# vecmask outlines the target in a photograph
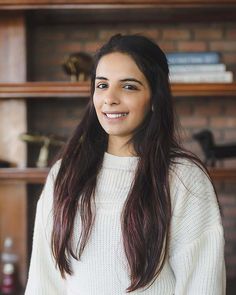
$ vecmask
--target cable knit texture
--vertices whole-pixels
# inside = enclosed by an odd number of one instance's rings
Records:
[[[54,182],[61,162],[58,162],[54,165],[49,174],[41,196],[38,202],[35,223],[32,254],[28,280],[25,295],[123,295],[127,294],[125,290],[130,285],[129,276],[129,271],[123,247],[120,219],[123,206],[133,181],[138,161],[138,157],[118,157],[105,153],[102,168],[98,176],[95,198],[96,217],[91,236],[79,262],[71,257],[71,263],[74,275],[67,275],[66,280],[62,279],[51,254],[50,243],[52,224],[52,212],[53,190]],[[212,185],[204,173],[199,167],[187,160],[179,160],[179,163],[172,166],[170,178],[172,209],[172,215],[169,254],[162,271],[158,277],[148,289],[140,289],[129,294],[162,295],[225,295],[224,238],[221,219],[215,194]],[[75,222],[73,241],[75,248],[78,241],[81,229],[81,220],[78,212]]]

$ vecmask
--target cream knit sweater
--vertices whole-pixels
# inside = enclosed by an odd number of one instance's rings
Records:
[[[73,275],[63,280],[55,266],[50,247],[50,237],[52,225],[52,214],[53,184],[61,162],[56,163],[50,172],[41,196],[38,202],[33,241],[33,248],[27,286],[25,295],[126,295],[125,289],[130,285],[126,259],[123,248],[120,221],[120,214],[130,188],[138,161],[138,157],[118,157],[105,153],[103,165],[98,177],[95,200],[96,204],[96,218],[90,239],[83,253],[81,261],[71,260]],[[205,174],[194,164],[182,159],[180,164],[176,164],[170,176],[172,207],[172,217],[169,256],[161,273],[152,285],[147,290],[139,290],[129,294],[162,295],[225,295],[225,287],[224,240],[222,225],[216,198],[211,184]],[[78,240],[81,226],[79,214],[76,219],[74,233],[74,245]]]

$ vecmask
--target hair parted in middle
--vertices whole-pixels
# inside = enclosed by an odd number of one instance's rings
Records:
[[[172,97],[169,80],[169,72],[167,59],[160,47],[151,40],[141,35],[125,35],[117,34],[101,47],[95,56],[93,71],[91,77],[91,97],[83,117],[61,155],[61,164],[55,184],[53,212],[52,251],[62,276],[65,277],[65,273],[72,274],[70,255],[79,261],[89,239],[96,216],[92,209],[95,196],[97,177],[102,165],[104,154],[107,150],[108,136],[99,123],[93,103],[93,95],[95,87],[96,68],[101,58],[106,55],[115,52],[127,54],[132,58],[146,78],[149,84],[151,92],[151,104],[152,108],[140,126],[135,131],[131,140],[135,151],[139,159],[133,183],[123,208],[121,219],[123,242],[124,249],[130,272],[130,286],[127,286],[127,292],[149,287],[160,273],[164,265],[168,252],[171,215],[171,206],[169,180],[169,172],[172,166],[178,158],[186,158],[198,162],[192,154],[185,151],[180,145],[176,134],[175,120]],[[77,212],[81,214],[82,230],[78,245],[78,253],[73,249],[72,240],[74,222]]]

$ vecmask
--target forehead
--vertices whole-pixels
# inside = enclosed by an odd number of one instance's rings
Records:
[[[141,72],[133,58],[127,54],[118,52],[113,52],[115,53],[110,53],[106,55],[105,55],[99,60],[96,71],[96,76],[101,75],[106,77],[111,76],[118,76],[116,77],[123,76],[135,76],[140,78],[144,78],[144,76],[142,72]]]

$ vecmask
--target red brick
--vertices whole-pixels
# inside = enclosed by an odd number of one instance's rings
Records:
[[[225,130],[224,135],[224,141],[227,142],[235,142],[236,144],[236,130]]]
[[[227,64],[236,64],[236,52],[224,52],[223,56],[222,57],[222,62],[226,63]]]
[[[92,53],[96,52],[103,44],[104,43],[98,42],[87,42],[85,45],[84,43],[83,50],[87,52]]]
[[[224,130],[225,129],[221,130],[223,129],[220,129],[216,128],[218,129],[212,128],[211,129],[211,130],[213,134],[214,138],[216,141],[217,142],[222,142],[223,140]]]
[[[210,42],[209,46],[210,48],[210,50],[219,51],[235,51],[236,49],[236,41],[232,40],[232,41],[221,40],[223,41],[214,41]]]
[[[236,118],[234,117],[214,117],[210,118],[210,126],[214,127],[215,128],[236,128]]]
[[[186,141],[184,142],[192,141],[192,134],[190,130],[186,128],[183,129],[183,128],[179,130],[179,135],[181,139],[181,141]]]
[[[226,182],[224,185],[224,192],[228,194],[236,194],[236,182]]]
[[[55,32],[50,31],[47,33],[43,35],[43,39],[41,41],[43,40],[48,42],[51,43],[52,41],[59,42],[63,42],[66,38],[66,34],[68,34],[64,31],[62,30],[60,31]]]
[[[156,40],[160,38],[160,30],[156,28],[145,28],[142,26],[140,27],[136,27],[129,30],[129,33],[132,34],[140,34],[148,37],[154,40]]]
[[[201,104],[196,104],[194,108],[194,111],[195,115],[200,116],[213,116],[222,114],[223,110],[221,104],[215,103],[216,104],[203,103]]]
[[[79,122],[79,118],[78,116],[78,120],[77,122],[72,118],[73,119],[68,119],[64,121],[63,126],[64,128],[68,128],[72,130],[76,127]]]
[[[224,191],[224,183],[219,181],[216,181],[214,184],[214,186],[218,195]]]
[[[222,221],[224,222],[222,222],[225,229],[228,228],[234,229],[236,225],[236,223],[235,219],[232,218],[232,219],[227,218],[227,216],[224,218],[223,216]],[[223,210],[223,215],[224,213],[224,208]]]
[[[65,54],[57,55],[52,56],[51,58],[47,58],[46,60],[46,58],[38,60],[38,64],[45,67],[46,66],[54,66],[58,65],[57,66],[62,64],[62,62],[63,64],[65,57],[66,59],[69,54],[70,53]]]
[[[236,269],[235,265],[233,266],[228,266],[227,262],[229,261],[226,259],[226,267],[227,273],[226,271],[227,275],[227,280],[233,280],[231,281],[235,282],[236,274]],[[230,256],[229,259],[230,261]]]
[[[166,52],[170,52],[177,51],[176,45],[175,42],[171,41],[159,41],[158,44],[161,48],[162,50]]]
[[[234,27],[230,28],[232,27],[228,28],[227,27],[225,34],[225,38],[228,39],[233,40],[231,39],[236,39],[236,28]]]
[[[231,217],[236,218],[236,206],[234,207],[228,207],[224,209],[224,215],[228,217],[227,218]],[[236,231],[235,234],[236,235]],[[236,240],[236,236],[235,237]]]
[[[235,195],[221,195],[220,198],[221,205],[231,205],[233,206],[234,204],[236,208],[236,192]],[[234,224],[236,224],[236,220],[235,219]]]
[[[111,29],[108,27],[105,29],[101,29],[98,33],[99,40],[105,41],[107,40],[114,35],[119,33],[124,34],[128,34],[128,28],[126,27],[127,28],[121,27],[123,28],[119,27],[115,29]]]
[[[230,101],[225,104],[225,113],[228,117],[228,115],[231,116],[235,116],[236,118],[236,99],[232,100],[230,103]]]
[[[55,51],[55,46],[53,42],[51,45],[47,44],[49,45],[45,45],[38,43],[36,44],[37,48],[38,58],[45,58],[43,57],[47,58],[49,57],[53,49],[54,53]],[[32,47],[29,49],[30,51],[35,50],[34,46],[32,49]],[[59,50],[60,49],[60,45],[57,49]]]
[[[178,101],[177,103],[176,101],[175,107],[176,111],[179,116],[183,116],[192,115],[193,111],[192,104],[188,103],[187,105],[187,103],[183,103]]]
[[[231,256],[234,252],[234,246],[231,244],[227,243],[225,246],[225,251],[226,255],[229,254],[231,254]]]
[[[184,147],[188,150],[190,151],[196,155],[203,161],[204,161],[204,156],[200,147],[197,143],[197,142],[192,141],[190,142],[184,142]]]
[[[194,29],[194,38],[196,39],[207,40],[222,39],[223,33],[223,29],[221,28],[213,28],[215,27],[209,28],[204,27],[202,28],[198,28]]]
[[[75,52],[81,51],[82,49],[81,43],[79,42],[66,42],[60,45],[57,49],[58,52],[64,52],[65,54],[69,54]]]
[[[179,51],[187,51],[191,52],[198,51],[205,51],[207,50],[207,46],[206,42],[202,41],[180,41],[177,43],[177,47]]]
[[[191,36],[190,31],[186,29],[179,28],[175,28],[171,27],[173,28],[164,28],[162,34],[163,39],[166,40],[189,40]]]
[[[231,265],[236,265],[236,255],[235,254],[231,256],[229,261],[228,262],[229,267]]]
[[[236,158],[231,158],[223,160],[222,161],[225,168],[231,168],[235,169],[236,165]]]
[[[211,130],[213,134],[215,142],[217,143],[221,143],[223,140],[223,133],[224,133],[223,131],[218,129],[214,129],[212,128]]]
[[[97,39],[97,31],[89,30],[85,27],[78,29],[76,26],[73,30],[73,27],[70,32],[71,33],[66,34],[68,35],[69,34],[69,38],[72,40],[76,40],[81,41],[81,40],[86,41],[93,41]]]
[[[185,127],[206,127],[206,126],[208,122],[207,123],[207,118],[203,117],[195,116],[193,117],[181,117],[180,120],[182,126]]]

